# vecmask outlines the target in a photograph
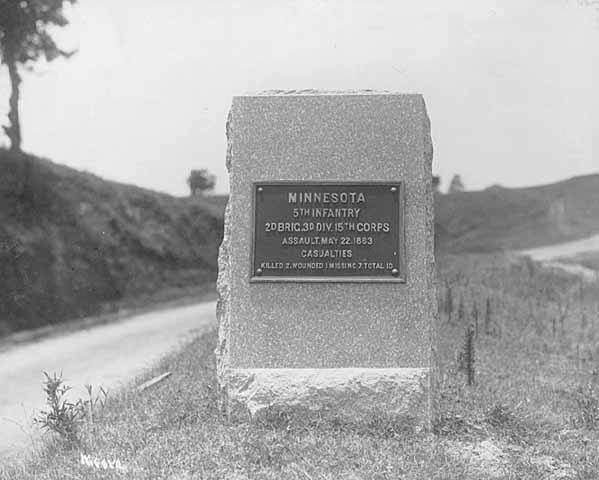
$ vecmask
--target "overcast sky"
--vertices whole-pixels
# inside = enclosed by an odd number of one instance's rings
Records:
[[[454,173],[460,173],[468,189],[479,189],[497,183],[510,187],[552,182],[571,176],[599,171],[599,14],[573,0],[448,0],[410,1],[384,0],[246,0],[80,0],[70,15],[72,23],[61,36],[63,44],[79,48],[72,59],[38,66],[34,73],[24,72],[22,115],[25,149],[55,161],[117,180],[179,195],[186,194],[185,179],[192,168],[206,168],[218,175],[217,191],[226,191],[224,123],[233,95],[269,89],[376,89],[424,94],[431,119],[435,153],[434,170],[446,184]],[[0,116],[7,112],[8,86],[5,68],[0,79]]]

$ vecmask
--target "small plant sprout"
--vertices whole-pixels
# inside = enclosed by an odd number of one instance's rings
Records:
[[[103,408],[108,397],[108,393],[103,387],[99,386],[99,392],[94,399],[93,392],[93,388],[91,384],[86,384],[85,387],[88,395],[88,399],[84,403],[87,408],[88,422],[93,425],[94,411],[98,405]]]

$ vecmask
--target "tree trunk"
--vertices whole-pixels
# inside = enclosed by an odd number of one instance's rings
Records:
[[[9,102],[10,109],[8,115],[9,125],[3,127],[11,143],[11,151],[17,152],[21,152],[21,133],[19,113],[19,91],[21,80],[14,55],[7,55],[5,60],[8,68],[11,86],[11,94]]]

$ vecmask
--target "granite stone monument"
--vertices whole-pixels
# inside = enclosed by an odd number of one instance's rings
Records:
[[[434,282],[432,156],[430,125],[422,95],[366,92],[323,93],[311,92],[275,92],[234,97],[227,125],[227,166],[230,177],[230,198],[226,209],[225,232],[219,255],[217,372],[223,405],[230,415],[255,417],[277,410],[303,418],[312,414],[351,421],[382,415],[427,429],[435,412],[436,346],[435,328],[437,315]]]

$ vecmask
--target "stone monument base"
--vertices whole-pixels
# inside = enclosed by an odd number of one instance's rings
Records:
[[[263,368],[243,369],[227,369],[225,383],[227,390],[227,410],[231,417],[241,419],[261,419],[275,412],[283,412],[291,417],[303,420],[315,417],[325,420],[334,419],[352,423],[368,421],[377,416],[420,430],[430,430],[431,407],[430,400],[430,368]]]

